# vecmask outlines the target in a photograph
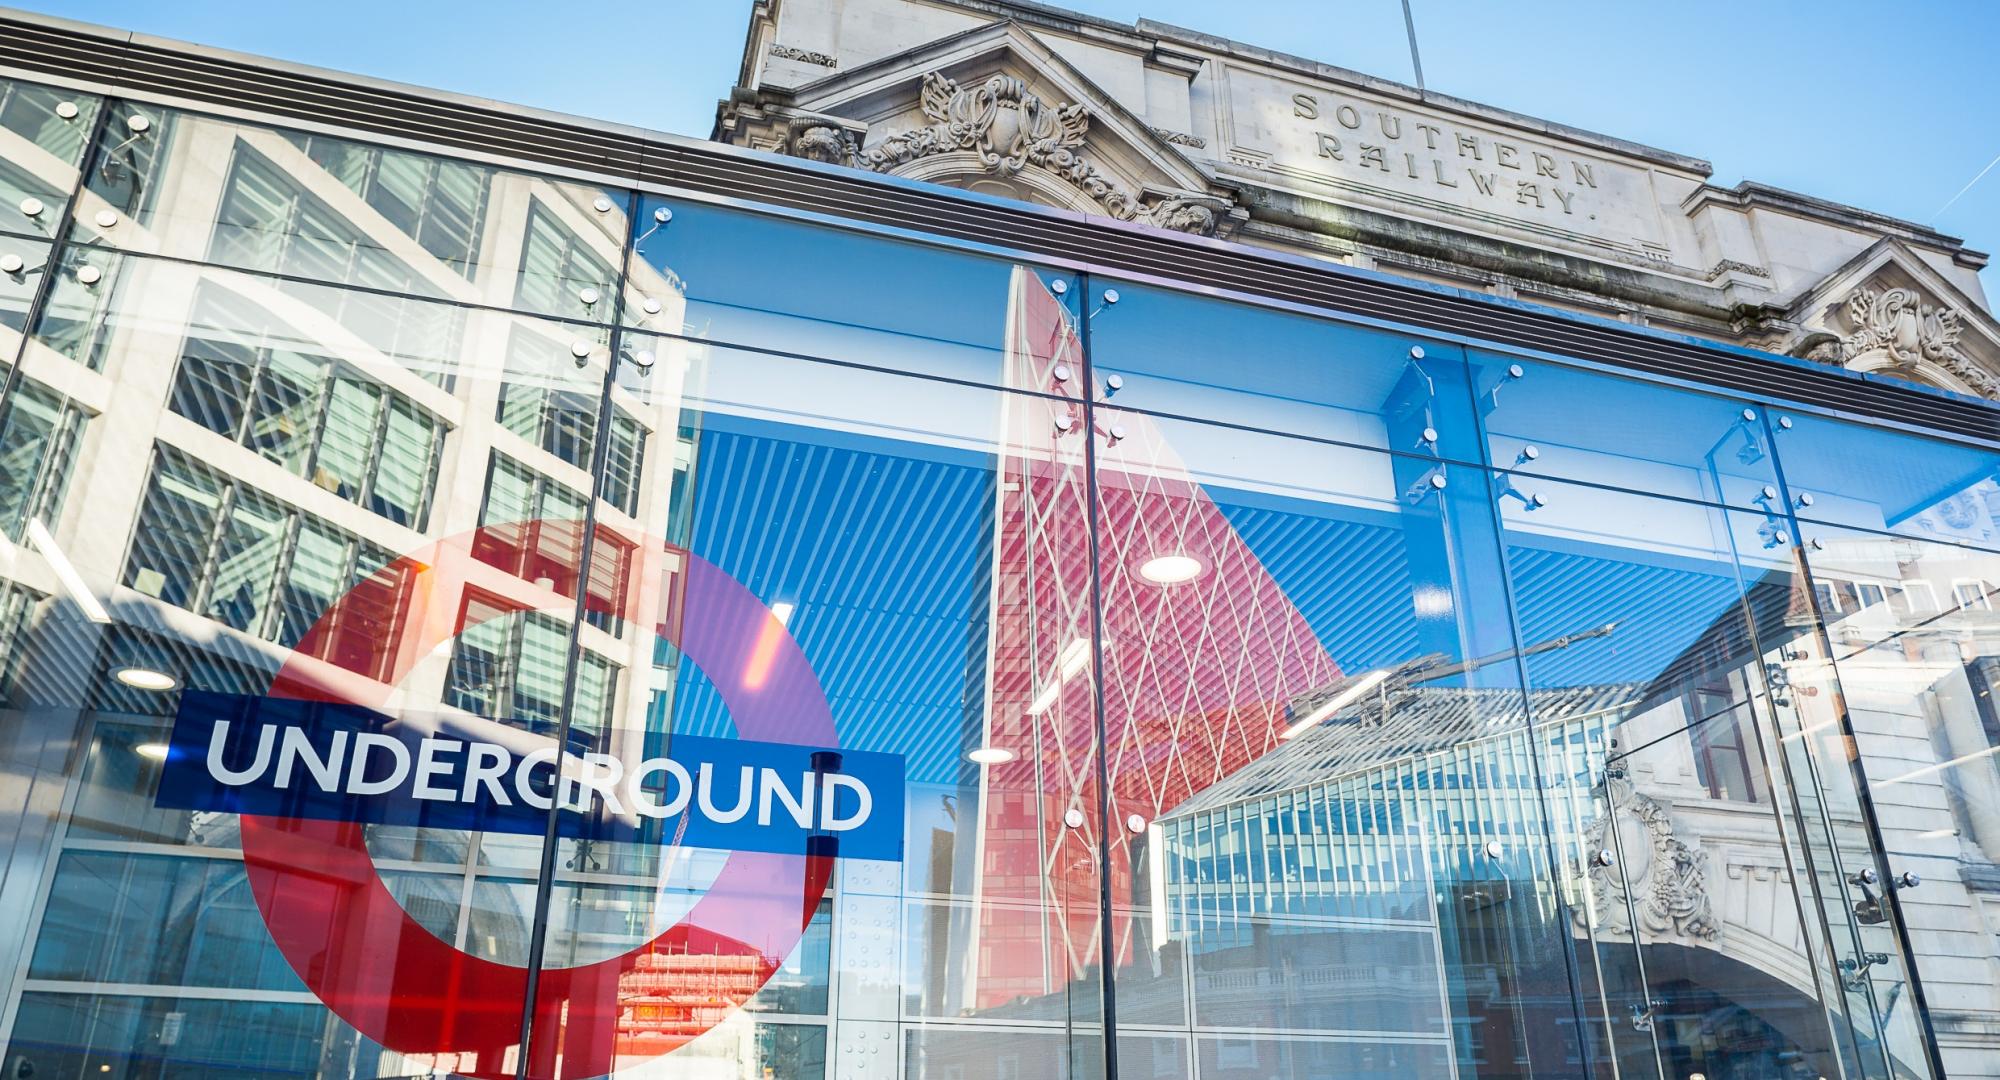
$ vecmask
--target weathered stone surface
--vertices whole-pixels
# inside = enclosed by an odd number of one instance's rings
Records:
[[[1755,183],[1713,186],[1708,162],[1144,19],[1132,26],[1014,0],[790,0],[757,6],[739,86],[720,108],[717,139],[1202,235],[1214,235],[1920,381],[1959,392],[2000,398],[2000,334],[1976,276],[1987,257],[1927,227]]]

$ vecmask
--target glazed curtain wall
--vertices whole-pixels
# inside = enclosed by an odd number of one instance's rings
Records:
[[[0,1035],[4,1076],[664,1077],[888,1080],[1976,1076],[1999,1028],[2000,725],[1989,699],[2000,636],[2000,457],[1991,451],[1384,330],[389,147],[16,82],[0,84],[0,744]]]

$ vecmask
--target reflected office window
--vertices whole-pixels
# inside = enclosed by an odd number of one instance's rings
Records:
[[[644,426],[614,406],[600,494],[603,499],[629,515],[637,515],[641,480],[644,465],[646,432]]]
[[[611,266],[591,251],[585,240],[566,227],[540,199],[534,199],[528,214],[515,305],[526,309],[550,313],[585,313],[594,306],[581,299],[585,289],[596,295],[605,295],[614,276]],[[609,316],[609,302],[600,300],[602,316]]]
[[[1931,614],[1940,611],[1936,590],[1930,582],[1921,580],[1910,580],[1903,582],[1903,592],[1909,614],[1917,615]]]
[[[436,293],[435,289],[412,268],[382,249],[376,241],[300,187],[298,182],[239,140],[207,254],[211,262],[313,279],[401,292]]]
[[[22,377],[0,411],[0,533],[17,542],[21,540],[27,520],[52,521],[60,507],[80,433],[86,421],[85,413],[62,395],[34,381]],[[9,367],[0,363],[0,384],[8,377]]]
[[[510,335],[507,361],[508,379],[502,384],[496,417],[501,426],[566,463],[582,469],[591,469],[599,419],[598,400],[603,392],[598,376],[577,366],[567,345],[517,324]],[[605,476],[600,495],[627,515],[636,514],[644,452],[645,427],[614,402],[605,461]]]
[[[444,701],[449,706],[482,716],[511,719],[519,726],[545,735],[557,732],[561,719],[568,634],[563,622],[538,612],[520,610],[502,600],[469,591],[461,607],[460,626],[445,684]],[[573,747],[590,748],[610,725],[613,717],[618,666],[587,649],[581,651],[570,736]]]
[[[179,451],[163,446],[157,449],[121,582],[135,590],[260,638],[280,642],[378,679],[386,676],[411,584],[409,571],[386,552],[195,461]]]
[[[293,349],[297,336],[246,301],[222,289],[206,288],[197,297],[170,400],[172,410],[334,493],[404,525],[421,528],[434,482],[443,424],[399,394],[338,360]]]
[[[1689,734],[1696,776],[1712,798],[1743,802],[1761,801],[1763,771],[1751,728],[1753,719],[1749,704],[1728,683],[1711,683],[1690,691],[1687,700],[1691,723]],[[1741,672],[1731,673],[1730,681],[1741,681]]]
[[[287,137],[314,161],[432,255],[464,277],[471,278],[476,262],[491,173],[470,164],[326,137],[294,133]]]
[[[581,571],[585,506],[583,495],[501,454],[493,454],[480,518],[481,527],[473,543],[473,556],[528,581],[574,598]],[[597,528],[584,621],[616,636],[623,636],[622,614],[637,546],[602,525]]]
[[[1965,611],[1992,611],[1989,591],[1985,582],[1977,580],[1960,580],[1953,583],[1954,600],[1959,609]]]

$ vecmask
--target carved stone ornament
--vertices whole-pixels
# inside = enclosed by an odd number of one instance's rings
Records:
[[[1585,839],[1586,851],[1612,849],[1610,830],[1615,822],[1620,823],[1618,864],[1608,866],[1592,861],[1589,868],[1590,899],[1598,930],[1618,936],[1631,936],[1635,916],[1640,930],[1647,939],[1684,938],[1705,942],[1716,940],[1720,929],[1706,889],[1708,854],[1678,839],[1668,807],[1640,792],[1623,773],[1615,770],[1598,789],[1611,809],[1588,828]],[[1587,926],[1584,911],[1571,913],[1579,928]]]
[[[864,150],[848,131],[827,120],[807,117],[792,121],[788,150],[796,156],[888,173],[933,155],[970,151],[988,174],[1007,179],[1032,166],[1049,171],[1099,204],[1114,218],[1147,223],[1200,235],[1212,235],[1231,205],[1224,200],[1194,194],[1141,199],[1101,172],[1079,152],[1089,126],[1089,113],[1082,104],[1055,105],[1041,100],[1018,78],[997,74],[975,84],[962,85],[937,72],[925,74],[919,104],[931,124],[885,138]]]
[[[1948,306],[1924,303],[1916,291],[1905,288],[1874,289],[1862,286],[1849,296],[1845,306],[1845,316],[1851,332],[1839,340],[1838,362],[1845,364],[1870,353],[1885,352],[1893,365],[1911,365],[1921,360],[1935,364],[1986,397],[2000,397],[2000,380],[1963,354],[1958,345],[1962,331],[1960,311]],[[1821,350],[1813,359],[1828,358],[1832,350]]]

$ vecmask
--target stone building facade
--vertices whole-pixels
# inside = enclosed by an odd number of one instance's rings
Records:
[[[2000,397],[2000,330],[1977,277],[1988,256],[1923,225],[1750,181],[1715,186],[1709,162],[1147,19],[1130,26],[1017,0],[758,0],[737,85],[720,107],[713,137],[721,141],[1273,249],[1910,380],[1984,398]]]

